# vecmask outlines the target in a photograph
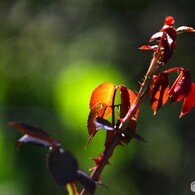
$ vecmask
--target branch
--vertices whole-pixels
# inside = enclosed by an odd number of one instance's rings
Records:
[[[105,166],[107,165],[108,161],[112,155],[114,150],[116,146],[120,144],[120,136],[125,130],[129,124],[129,119],[133,117],[140,106],[145,96],[148,94],[149,90],[153,77],[155,74],[158,68],[159,62],[163,54],[162,43],[160,40],[158,47],[154,53],[144,80],[141,86],[137,96],[134,102],[130,108],[129,109],[126,115],[122,120],[121,118],[121,125],[117,128],[114,130],[118,133],[115,134],[110,142],[109,146],[105,148],[102,158],[97,167],[93,172],[91,175],[91,177],[94,181],[98,181],[98,179],[100,176]],[[81,195],[87,195],[89,194],[84,188],[80,194]]]

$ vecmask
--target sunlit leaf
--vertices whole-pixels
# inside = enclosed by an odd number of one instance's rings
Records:
[[[94,180],[90,178],[87,174],[80,170],[77,171],[78,175],[78,180],[90,194],[94,194],[96,188],[96,184]]]
[[[70,152],[64,150],[60,148],[56,148],[49,151],[47,158],[47,162],[49,170],[55,181],[59,186],[64,186],[68,183],[70,183],[77,180],[78,174],[77,175],[78,166],[77,161]]]
[[[158,32],[154,34],[153,34],[149,41],[151,42],[157,39],[159,39],[163,36],[163,32]]]
[[[179,117],[181,117],[188,113],[195,105],[195,83],[193,83],[192,82],[190,91],[189,93],[184,100],[182,110]]]
[[[195,29],[191,27],[185,26],[180,26],[182,27],[178,27],[176,30],[177,34],[183,33],[186,32],[195,32]]]
[[[153,50],[157,49],[158,46],[156,45],[152,46],[148,45],[144,45],[138,48],[141,50]]]
[[[108,106],[104,103],[97,103],[90,111],[88,118],[87,125],[89,137],[88,144],[92,138],[96,133],[98,129],[98,127],[96,127],[95,123],[94,123],[97,117],[102,117],[100,118],[104,117],[104,115],[106,111],[108,108]]]
[[[60,145],[60,143],[55,139],[49,136],[46,132],[41,129],[30,125],[23,122],[13,121],[8,123],[9,126],[14,127],[22,133],[26,135],[24,136],[18,140],[17,146],[19,147],[21,143],[30,143],[42,145],[49,147],[51,146],[54,147],[59,147]]]
[[[171,87],[169,91],[170,100],[171,104],[173,102],[179,101],[186,97],[189,92],[191,88],[191,77],[189,71],[185,70],[184,70],[182,71],[181,71],[177,78]]]
[[[156,113],[158,109],[159,109],[167,102],[168,98],[169,85],[168,78],[168,74],[165,73],[161,73],[155,78],[154,79],[153,85],[150,92],[151,101],[151,105],[152,109],[154,111],[154,115]]]
[[[96,88],[95,89],[92,93],[90,101],[90,109],[91,109],[98,103],[103,103],[109,106],[110,106],[106,111],[105,116],[104,114],[104,118],[107,118],[110,114],[112,111],[111,107],[113,102],[113,97],[116,92],[117,88],[117,86],[109,82],[104,82],[106,83],[103,83]]]

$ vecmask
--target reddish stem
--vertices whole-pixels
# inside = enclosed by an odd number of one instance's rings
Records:
[[[117,132],[112,138],[108,147],[106,147],[103,153],[103,156],[97,167],[95,169],[91,175],[91,178],[97,181],[100,176],[102,171],[106,165],[110,157],[111,157],[116,146],[120,144],[120,136],[125,130],[129,124],[130,120],[129,119],[133,117],[143,100],[146,95],[148,94],[151,83],[156,72],[158,68],[158,66],[163,55],[162,38],[159,42],[158,48],[156,50],[153,55],[153,57],[151,61],[143,83],[134,102],[129,109],[126,115],[121,121],[121,125],[116,129],[114,130]],[[81,195],[87,195],[89,194],[84,188],[80,194]]]
[[[178,71],[184,71],[184,68],[180,67],[176,67],[169,69],[163,72],[166,73],[170,73]]]

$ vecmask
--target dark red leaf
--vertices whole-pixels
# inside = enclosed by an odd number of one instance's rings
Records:
[[[121,98],[120,114],[120,118],[122,118],[126,115],[128,110],[130,107],[134,102],[137,96],[136,95],[132,90],[128,89],[123,85],[120,85],[119,88],[120,88]],[[135,115],[136,119],[137,118],[139,110],[140,109],[138,109]]]
[[[161,39],[163,48],[164,48],[163,61],[164,64],[166,64],[172,56],[174,49],[175,51],[176,45],[176,40],[177,34],[175,29],[170,27],[168,28],[167,28],[162,32],[164,32],[163,35],[163,39]]]
[[[189,71],[185,70],[184,70],[182,71],[181,71],[177,78],[172,86],[169,91],[170,100],[171,104],[173,102],[179,101],[186,97],[188,94],[191,88],[191,77]]]
[[[159,109],[167,102],[168,98],[168,92],[169,88],[168,75],[167,73],[161,73],[155,78],[154,79],[153,85],[150,91],[151,103],[152,110],[154,111],[154,115],[156,113],[158,109]]]
[[[192,82],[190,91],[184,100],[182,110],[179,117],[181,117],[188,113],[195,105],[195,83],[193,83]]]
[[[121,104],[126,105],[129,109],[130,105],[130,99],[131,99],[128,89],[123,85],[121,85],[119,86],[121,99]]]
[[[155,41],[153,40],[158,40],[163,36],[163,32],[158,32],[154,34],[153,34],[149,41],[150,42]]]
[[[177,35],[176,30],[173,28],[167,28],[165,31],[167,35],[167,38],[166,38],[168,42],[170,47],[173,47],[174,50],[175,48],[174,49],[175,45],[172,44],[176,41]]]
[[[121,118],[125,117],[125,116],[127,113],[130,107],[134,102],[136,98],[136,95],[132,90],[128,89],[123,85],[119,85],[118,88],[120,89],[121,103],[119,106],[119,117]],[[107,132],[107,134],[105,144],[106,148],[110,143],[110,141],[115,134],[117,132],[113,131],[111,131]],[[139,108],[135,114],[134,118],[136,119],[138,115],[139,112]],[[116,126],[119,126],[120,124],[120,120],[118,120]],[[131,119],[130,121],[130,125],[132,128],[131,124],[132,125]],[[128,137],[127,139],[129,139]],[[120,145],[120,142],[119,143]]]

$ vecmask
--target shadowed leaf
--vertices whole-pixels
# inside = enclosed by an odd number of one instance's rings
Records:
[[[94,122],[96,127],[96,128],[101,129],[107,130],[108,131],[112,131],[113,129],[113,127],[111,123],[107,120],[99,117],[98,116]]]
[[[60,145],[60,143],[55,139],[51,137],[45,132],[41,129],[30,125],[23,122],[13,121],[8,123],[9,126],[14,127],[18,130],[23,134],[26,134],[23,137],[18,140],[17,145],[17,149],[21,144],[22,143],[30,143],[37,144],[49,147],[59,147]]]
[[[133,138],[137,139],[139,141],[143,141],[145,142],[144,138],[143,138],[139,135],[135,133],[136,131],[136,121],[137,123],[136,119],[130,119],[129,125],[121,136],[120,140],[122,140],[120,141],[126,144],[128,144],[131,140]]]
[[[49,170],[55,181],[59,186],[64,186],[68,183],[70,183],[77,180],[78,175],[77,173],[78,167],[77,160],[73,157],[71,153],[60,148],[57,148],[49,151],[47,158],[47,162]]]
[[[78,175],[78,180],[90,194],[94,194],[96,188],[96,184],[94,180],[90,178],[87,174],[80,170],[77,171]]]

